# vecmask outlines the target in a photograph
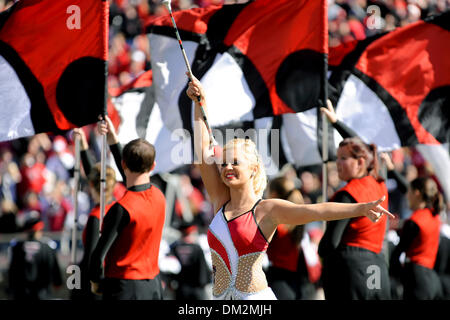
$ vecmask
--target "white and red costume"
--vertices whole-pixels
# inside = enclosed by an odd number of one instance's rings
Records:
[[[275,300],[276,298],[273,292],[268,286],[265,274],[262,268],[263,259],[269,244],[262,233],[256,221],[254,211],[260,199],[251,210],[236,217],[228,221],[224,213],[225,204],[217,213],[209,226],[208,235],[208,240],[211,252],[214,275],[213,298],[218,299],[255,300]]]

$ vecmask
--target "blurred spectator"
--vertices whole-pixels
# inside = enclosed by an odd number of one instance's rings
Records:
[[[53,152],[49,155],[45,164],[48,170],[54,173],[57,179],[68,183],[70,176],[70,171],[73,170],[75,160],[73,154],[69,151],[68,146],[67,140],[61,136],[56,136],[53,142],[52,149]]]
[[[25,223],[31,219],[42,219],[42,206],[40,201],[39,196],[36,192],[30,191],[25,194],[23,201],[23,207],[19,211],[16,218],[16,222],[18,229],[18,231],[22,229],[25,225]]]
[[[303,195],[305,203],[317,203],[319,198],[322,194],[321,185],[321,181],[319,177],[316,173],[308,171],[303,171],[300,176],[302,184],[301,191]]]
[[[198,244],[197,233],[198,228],[195,224],[186,222],[179,226],[179,229],[182,233],[182,237],[170,245],[170,251],[179,261],[181,268],[180,272],[174,276],[174,281],[171,286],[175,286],[175,298],[178,300],[205,300],[207,296],[204,287],[212,281],[212,274],[207,264],[202,247]]]
[[[49,231],[62,231],[64,226],[65,220],[67,215],[72,209],[72,205],[70,195],[70,190],[67,184],[62,180],[58,180],[53,190],[43,198],[43,211],[48,223]]]
[[[9,233],[16,232],[17,230],[17,225],[16,221],[18,209],[16,205],[12,200],[8,199],[3,199],[1,200],[0,209],[0,233]]]
[[[30,191],[39,194],[43,190],[44,186],[49,179],[50,174],[44,163],[35,161],[37,160],[33,155],[29,153],[25,153],[22,157],[20,168],[20,172],[22,179],[18,185],[18,189],[17,190],[19,199],[23,199],[26,193]]]
[[[19,168],[16,162],[14,161],[12,152],[7,149],[3,149],[0,153],[0,199],[8,199],[15,202],[17,201],[17,195],[16,186],[21,180],[21,176]]]
[[[193,186],[191,182],[190,177],[186,174],[181,174],[179,182],[179,188],[180,188],[185,201],[182,199],[177,199],[175,203],[175,212],[179,220],[178,224],[179,223],[183,223],[184,215],[185,210],[189,210],[192,214],[193,222],[196,226],[202,228],[206,227],[209,223],[205,214],[205,208],[207,207],[205,203],[205,198],[201,191]],[[174,224],[177,226],[177,222],[175,220]],[[189,208],[184,207],[189,205]]]
[[[52,298],[51,286],[58,287],[62,285],[62,275],[56,255],[55,246],[54,242],[47,241],[42,237],[43,233],[44,223],[38,219],[33,221],[27,221],[28,227],[27,226],[28,239],[24,241],[12,241],[11,246],[11,258],[8,275],[9,277],[9,291],[14,300],[42,300]]]

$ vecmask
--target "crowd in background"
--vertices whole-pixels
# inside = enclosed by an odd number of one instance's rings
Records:
[[[0,233],[20,232],[30,218],[40,217],[45,224],[44,231],[59,232],[72,229],[74,203],[72,191],[75,159],[71,132],[63,136],[44,134],[0,143]],[[360,40],[377,33],[389,31],[424,18],[430,14],[446,11],[450,6],[450,0],[388,0],[380,1],[358,0],[329,0],[328,16],[329,20],[329,43],[331,47],[356,39]],[[150,68],[151,57],[148,39],[143,32],[146,22],[150,17],[168,14],[166,8],[157,0],[110,0],[110,37],[108,87],[118,88],[128,83]],[[209,265],[205,233],[213,214],[197,168],[192,165],[177,169],[179,188],[187,201],[175,200],[171,226],[182,233],[177,242],[186,241],[199,244]],[[286,167],[279,173],[290,179],[301,192],[306,203],[322,202],[322,166],[297,168]],[[403,148],[390,153],[395,169],[409,181],[419,176],[429,176],[435,178],[433,169],[415,148]],[[174,261],[174,239],[169,239],[161,248],[161,269],[165,276],[166,296],[174,298],[181,279],[190,277],[176,277],[186,261],[179,257]],[[395,232],[402,220],[410,216],[405,194],[398,190],[395,180],[387,179],[390,210],[400,218],[389,226],[393,232],[390,238],[394,245],[396,240]],[[89,196],[86,179],[83,173],[78,198],[79,230],[83,228],[93,203]],[[172,7],[173,11],[217,4],[247,2],[242,1],[201,0],[173,0]],[[334,163],[330,163],[328,169],[328,198],[342,185]],[[91,152],[100,160],[99,137],[93,125],[85,128],[90,140]],[[310,224],[306,228],[313,244],[317,245],[323,232],[321,224]],[[183,219],[183,208],[188,205],[193,215],[193,222],[187,225]],[[158,175],[151,179],[164,192],[167,187],[167,181]],[[14,1],[0,0],[0,11],[4,10]],[[211,277],[205,276],[202,280],[202,285],[208,285]],[[202,268],[204,274],[212,271],[207,268]],[[320,289],[320,279],[314,286]],[[444,212],[443,221],[447,219]]]

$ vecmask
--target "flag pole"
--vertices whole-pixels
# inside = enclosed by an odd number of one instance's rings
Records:
[[[100,196],[100,222],[99,226],[100,230],[99,231],[101,232],[102,225],[105,214],[106,198],[105,200],[106,194],[105,195],[106,187],[106,151],[107,137],[105,133],[103,136],[102,134],[101,153],[101,163]],[[103,123],[106,120],[102,120]]]
[[[106,172],[107,140],[107,134],[102,135],[101,150],[101,163],[100,186],[100,210],[99,233],[101,234],[103,220],[105,215],[106,199]],[[106,123],[107,108],[108,100],[108,59],[105,59],[104,70],[104,75],[105,79],[104,88],[103,113],[100,117],[100,121],[104,124]],[[108,48],[107,42],[105,47]]]
[[[326,202],[328,199],[327,195],[328,167],[327,167],[329,159],[328,150],[328,121],[326,115],[322,113],[321,115],[322,129],[322,194],[323,202]],[[327,47],[324,55],[324,59],[322,79],[322,99],[323,107],[327,107],[328,93],[328,52]],[[327,3],[328,2],[324,1],[325,30],[323,35],[325,38],[326,47],[328,46],[328,40],[327,42],[328,32],[327,7]],[[317,111],[320,112],[320,109]]]
[[[328,125],[327,121],[328,121],[325,114],[322,114],[322,169],[322,192],[323,202],[327,202],[327,192],[328,170],[327,164],[328,166]]]
[[[72,231],[72,241],[71,260],[72,264],[76,264],[76,257],[77,237],[78,215],[78,193],[80,181],[80,136],[76,133],[74,143],[75,141],[75,154],[74,177],[74,190],[73,194],[74,208],[74,221]]]

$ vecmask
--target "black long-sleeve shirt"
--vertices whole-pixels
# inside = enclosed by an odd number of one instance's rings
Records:
[[[401,267],[399,259],[401,254],[406,251],[407,251],[413,242],[416,236],[419,234],[420,230],[419,226],[411,220],[406,220],[401,231],[400,240],[398,244],[394,249],[391,255],[390,260],[390,270],[393,275],[398,277],[401,271]]]
[[[331,253],[338,248],[345,230],[351,219],[341,219],[327,222],[326,230],[319,244],[318,251],[319,255],[323,258]],[[346,203],[356,203],[356,201],[351,195],[344,191],[337,194],[334,200],[335,202]]]

